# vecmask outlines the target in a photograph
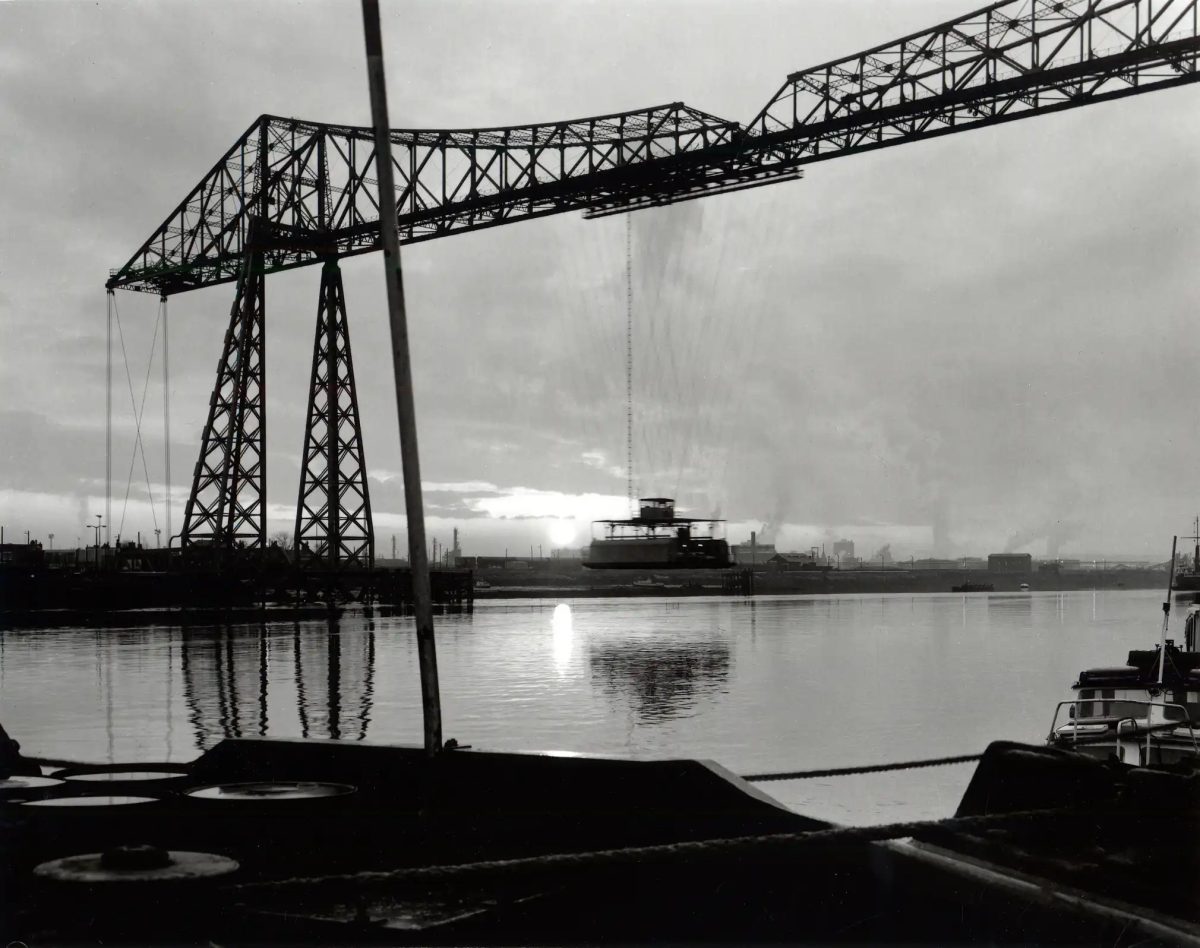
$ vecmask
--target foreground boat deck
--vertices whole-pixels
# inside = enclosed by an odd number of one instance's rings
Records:
[[[1052,819],[1020,820],[967,833],[948,828],[923,834],[921,844],[873,843],[836,833],[820,846],[802,844],[835,828],[794,813],[717,764],[695,760],[633,761],[571,755],[447,751],[432,759],[416,748],[324,741],[245,739],[225,741],[186,767],[141,763],[125,767],[166,773],[155,792],[137,779],[107,780],[119,767],[78,768],[63,784],[1,800],[5,938],[33,943],[87,942],[350,943],[936,942],[1095,941],[1111,944],[1198,939],[1196,775],[1136,773],[1060,751],[1001,744],[989,747],[958,812],[962,818],[1053,809]],[[47,862],[144,842],[168,851],[209,853],[237,861],[236,871],[208,878],[141,878],[131,868],[110,868],[104,881],[74,881],[47,876]],[[47,805],[107,794],[141,795],[146,802],[116,806]],[[1046,897],[1061,887],[1077,895]]]

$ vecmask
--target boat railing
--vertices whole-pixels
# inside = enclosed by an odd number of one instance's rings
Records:
[[[1193,747],[1193,752],[1200,753],[1200,746],[1198,746],[1194,729],[1185,709],[1185,718],[1181,721],[1164,721],[1163,725],[1170,723],[1176,726],[1170,730],[1172,734],[1182,726],[1186,725]],[[1128,725],[1136,730],[1139,719],[1128,717],[1118,721],[1116,725],[1116,733],[1117,741],[1121,740],[1123,726]],[[1146,761],[1150,761],[1151,739],[1154,732],[1149,725],[1149,717],[1147,717],[1147,727],[1145,731],[1146,743]],[[1177,704],[1151,703],[1152,706],[1171,707],[1181,707]],[[1134,734],[1135,739],[1141,734]]]
[[[1164,724],[1173,724],[1172,731],[1186,726],[1194,748],[1200,750],[1187,707],[1177,703],[1156,701],[1145,699],[1122,698],[1118,700],[1124,704],[1132,704],[1147,708],[1146,723],[1147,750],[1149,748],[1151,735],[1158,727],[1151,729],[1150,720],[1150,711],[1154,708],[1162,708],[1166,720],[1166,708],[1175,709],[1181,712],[1182,718],[1176,721],[1164,720]],[[1090,703],[1096,699],[1070,699],[1058,702],[1056,706],[1047,742],[1054,742],[1058,734],[1057,720],[1065,706],[1073,709],[1071,716],[1076,723],[1072,728],[1071,743],[1076,745],[1081,737],[1085,738],[1093,734],[1098,735],[1103,731],[1107,732],[1110,725],[1105,721],[1096,721],[1089,725],[1081,725],[1077,714],[1078,706],[1086,701]],[[1136,728],[1140,719],[1132,717],[1125,717],[1117,720],[1115,730],[1117,738],[1120,739],[1122,725],[1128,724]]]

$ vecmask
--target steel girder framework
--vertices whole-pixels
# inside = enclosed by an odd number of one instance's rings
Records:
[[[813,161],[1066,109],[1197,80],[1198,25],[1196,0],[1005,0],[937,27],[791,76],[748,127],[747,138],[763,149],[767,161]]]
[[[520,127],[447,131],[394,131],[392,135],[401,240],[407,243],[573,210],[603,213],[795,178],[805,163],[1194,82],[1200,48],[1199,0],[1003,0],[948,23],[791,76],[747,127],[676,103],[612,115]],[[379,249],[378,194],[371,129],[262,116],[242,135],[122,268],[113,273],[107,285],[168,295],[237,279],[252,219],[259,218],[267,273]]]
[[[258,548],[265,546],[266,530],[265,274],[262,253],[252,252],[245,255],[226,334],[187,506],[180,545]]]
[[[798,178],[803,164],[1194,82],[1200,53],[1199,0],[1004,0],[939,26],[791,76],[746,128],[677,103],[611,115],[529,126],[449,131],[392,131],[400,239],[408,243],[574,210],[595,216]],[[107,286],[169,295],[238,279],[238,287],[182,535],[182,544],[265,545],[265,435],[262,312],[264,274],[380,249],[379,202],[372,129],[262,116],[242,135],[121,269],[111,273]],[[310,469],[308,436],[297,533],[323,519],[329,537],[332,511],[359,517],[357,500],[341,508],[341,467],[326,461],[324,475]],[[323,337],[318,330],[317,361],[333,352],[349,366],[349,336]],[[318,489],[330,508],[306,509],[306,489]],[[309,437],[319,419],[322,409],[310,404]],[[364,479],[361,498],[369,538],[369,507]],[[339,296],[334,312],[344,330],[345,317]],[[350,466],[361,465],[361,444]],[[351,425],[358,439],[356,404]]]
[[[295,531],[295,547],[300,563],[336,569],[373,567],[374,558],[373,528],[341,272],[336,259],[330,259],[323,266]]]
[[[589,208],[634,192],[658,191],[664,195],[741,183],[763,176],[760,170],[711,168],[716,151],[733,152],[739,126],[676,103],[627,113],[533,126],[459,131],[393,131],[392,138],[401,240],[412,242],[568,210]],[[126,265],[112,275],[108,285],[171,294],[236,279],[246,249],[250,218],[256,218],[268,272],[380,249],[378,191],[373,130],[262,116],[248,129]]]

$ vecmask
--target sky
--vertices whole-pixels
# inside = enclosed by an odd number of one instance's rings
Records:
[[[1018,551],[1167,560],[1170,535],[1187,532],[1200,503],[1192,478],[1200,464],[1195,405],[1200,294],[1194,275],[1200,244],[1200,88],[1190,86],[809,166],[802,181],[594,221],[566,214],[404,248],[428,534],[446,545],[457,526],[465,554],[530,553],[587,543],[591,519],[626,514],[625,237],[633,228],[634,480],[638,494],[675,496],[690,515],[725,518],[733,542],[757,529],[787,550],[851,538],[865,556],[886,543],[898,557]],[[283,0],[258,3],[0,3],[0,327],[0,521],[9,540],[31,536],[59,547],[85,541],[105,504],[105,278],[121,265],[259,113],[365,126],[370,118],[358,4]],[[790,73],[938,23],[970,9],[965,0],[809,0],[797,2],[402,2],[382,2],[392,125],[411,128],[487,127],[588,116],[677,101],[742,123],[752,118]],[[117,292],[111,533],[147,541],[165,525],[162,358],[155,296]],[[320,272],[308,267],[267,281],[268,531],[292,531]],[[345,260],[342,265],[379,552],[405,542],[400,462],[380,256]],[[233,292],[221,286],[170,298],[172,528],[178,533]],[[143,455],[134,451],[136,406],[143,405]]]

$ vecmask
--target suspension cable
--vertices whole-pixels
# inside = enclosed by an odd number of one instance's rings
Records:
[[[167,537],[167,546],[169,551],[172,528],[171,491],[172,486],[171,465],[170,398],[167,296],[163,294],[160,299],[159,319],[161,319],[163,344],[162,349],[163,416],[164,434],[164,474],[165,482],[164,491],[165,525]]]
[[[632,213],[626,213],[625,249],[626,253],[626,427],[627,497],[631,516],[636,515],[634,491],[633,458],[633,359],[632,256]]]
[[[156,319],[140,406],[134,394],[128,356],[118,309],[114,299],[112,308],[116,321],[135,424],[135,441],[132,453],[120,522],[116,535],[120,536],[124,523],[132,481],[133,470],[137,457],[140,451],[154,528],[157,528],[157,519],[145,452],[141,434],[141,424],[151,371],[161,317],[161,310]]]

